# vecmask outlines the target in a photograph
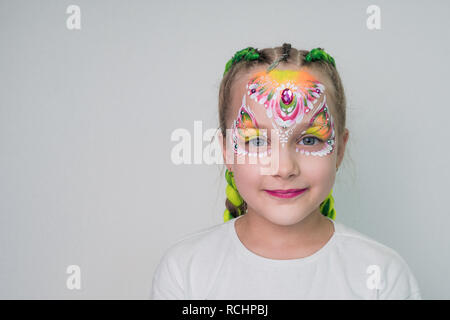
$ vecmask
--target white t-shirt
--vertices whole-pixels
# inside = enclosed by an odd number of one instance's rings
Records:
[[[408,265],[396,251],[344,225],[329,218],[334,224],[335,232],[326,244],[312,255],[302,258],[285,260],[271,259],[258,255],[246,248],[237,235],[234,223],[239,217],[183,237],[166,251],[157,267],[153,277],[151,298],[156,300],[161,299],[206,299],[211,300],[226,299],[235,300],[254,299],[258,300],[281,299],[289,300],[312,299],[421,299],[418,284]]]

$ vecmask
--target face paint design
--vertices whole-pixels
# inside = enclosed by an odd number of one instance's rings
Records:
[[[335,134],[333,117],[329,111],[326,102],[326,95],[323,100],[317,111],[310,120],[309,125],[311,126],[306,130],[301,133],[303,134],[312,135],[316,137],[306,137],[302,138],[302,141],[307,138],[319,140],[317,144],[308,146],[309,150],[307,150],[296,148],[296,152],[301,152],[302,154],[323,156],[333,151],[333,146],[335,142]],[[322,142],[326,142],[324,146]]]
[[[301,137],[301,143],[307,139],[314,140],[315,144],[304,144],[296,148],[296,152],[307,155],[323,156],[333,151],[335,142],[334,122],[326,102],[325,87],[310,74],[303,71],[279,70],[275,69],[268,73],[264,71],[255,74],[246,86],[249,97],[265,107],[266,115],[272,120],[272,124],[279,136],[283,147],[296,127],[313,109],[317,110],[308,122],[309,127],[300,134],[309,136]],[[246,94],[244,94],[237,118],[233,123],[233,148],[235,153],[253,156],[265,156],[272,151],[250,153],[246,151],[245,144],[260,140],[257,137],[264,137],[267,142],[267,133],[258,128],[258,124],[250,106],[246,105]],[[315,108],[314,105],[323,94],[323,99],[319,106]]]
[[[264,105],[268,118],[272,119],[272,123],[274,127],[278,132],[283,148],[294,128],[295,124],[300,123],[306,114],[314,108],[314,104],[325,90],[324,86],[308,73],[303,71],[283,70],[274,69],[268,73],[264,71],[255,74],[246,86],[249,97],[260,104]]]
[[[251,153],[245,150],[245,144],[253,141],[257,141],[261,137],[267,138],[267,133],[259,129],[256,119],[254,115],[249,106],[246,105],[246,95],[243,96],[242,104],[238,112],[238,116],[236,120],[234,120],[232,128],[233,145],[233,149],[236,154],[247,154],[251,156],[255,156],[258,154],[261,156],[267,155],[267,152],[264,153]]]

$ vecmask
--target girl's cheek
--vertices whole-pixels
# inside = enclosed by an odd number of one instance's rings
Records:
[[[321,181],[325,181],[330,180],[335,173],[335,156],[333,153],[323,157],[315,156],[311,156],[302,155],[298,157],[299,175],[298,179],[307,183],[309,182],[314,183],[314,182],[321,183]]]
[[[258,167],[254,165],[245,165],[235,165],[235,180],[236,186],[241,194],[242,195],[251,194],[255,190],[260,188],[261,184],[261,180],[262,176],[260,175],[260,171]]]

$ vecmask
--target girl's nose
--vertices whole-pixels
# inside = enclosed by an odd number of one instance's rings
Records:
[[[277,156],[278,159],[273,159],[274,161],[278,160],[278,168],[275,170],[274,175],[284,179],[287,179],[300,174],[299,166],[297,162],[297,158],[294,151],[292,151],[286,143],[283,147],[280,142],[278,149],[278,153],[277,151],[274,156]]]

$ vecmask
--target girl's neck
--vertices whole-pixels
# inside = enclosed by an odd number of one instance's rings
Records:
[[[296,224],[287,226],[277,225],[250,210],[241,218],[236,221],[235,226],[237,235],[243,244],[250,250],[262,256],[274,259],[294,259],[309,256],[324,246],[332,236],[334,232],[334,226],[332,222],[320,213],[319,208]]]

